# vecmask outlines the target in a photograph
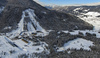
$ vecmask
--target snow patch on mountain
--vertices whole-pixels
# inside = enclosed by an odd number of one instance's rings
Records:
[[[8,26],[3,29],[11,29],[13,27],[10,26]]]
[[[17,29],[12,31],[13,32],[7,33],[5,34],[8,36],[10,37],[8,38],[13,38],[17,36],[23,31],[24,31],[23,27],[25,26],[23,25],[24,23],[23,24],[25,15],[24,14],[26,13],[23,12],[22,18],[18,24],[18,28]]]
[[[88,47],[93,46],[94,46],[93,42],[88,40],[86,40],[82,38],[78,38],[73,40],[72,40],[66,43],[65,43],[63,47],[59,47],[57,51],[60,52],[60,51],[64,51],[68,49],[73,49],[80,50],[82,48],[84,50],[92,50]]]
[[[77,11],[84,9],[82,8],[77,8],[72,11],[77,12],[79,12]]]
[[[90,17],[95,17],[100,15],[100,13],[96,12],[89,12],[84,15],[86,15]]]
[[[32,22],[35,26],[36,27],[36,31],[40,31],[46,33],[46,30],[41,27],[39,23],[40,22],[37,22],[35,18],[36,16],[34,12],[35,11],[31,9],[27,9],[29,10],[24,11],[28,13],[30,18]]]
[[[82,11],[87,12],[91,9],[86,9]]]

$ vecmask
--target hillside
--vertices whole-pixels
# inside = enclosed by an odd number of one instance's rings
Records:
[[[50,10],[38,4],[32,0],[0,0],[0,58],[90,58],[98,58],[100,53],[100,32],[94,29],[93,30],[94,25],[88,23],[88,21],[85,21],[80,18],[81,16],[79,17],[72,13],[66,13],[59,11],[54,10]],[[89,16],[91,16],[90,14]],[[88,16],[88,13],[87,14]],[[97,13],[96,14],[97,16]]]
[[[19,22],[21,18],[22,12],[23,11],[26,9],[30,9],[29,8],[34,10],[35,13],[37,17],[36,19],[44,29],[49,30],[71,30],[75,29],[75,26],[79,27],[77,28],[81,30],[84,29],[92,29],[92,25],[91,25],[87,23],[82,20],[79,19],[79,18],[72,15],[67,14],[59,12],[49,10],[43,7],[35,2],[34,2],[31,0],[24,0],[26,1],[20,0],[22,1],[16,0],[7,0],[9,1],[5,7],[2,13],[2,17],[0,19],[1,20],[0,23],[1,27],[0,25],[1,31],[1,32],[4,31],[6,31],[2,29],[6,26],[11,26],[13,29],[17,27],[15,25],[19,23],[17,22]],[[63,21],[64,20],[66,21]],[[6,24],[3,24],[4,23]],[[1,25],[2,24],[4,25]]]

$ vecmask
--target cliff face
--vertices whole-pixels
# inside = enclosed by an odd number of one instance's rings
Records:
[[[83,21],[76,17],[69,14],[67,14],[59,12],[49,10],[44,7],[43,7],[32,0],[7,0],[7,3],[6,1],[5,3],[6,0],[0,0],[2,1],[0,2],[5,2],[4,6],[5,7],[1,14],[3,15],[0,15],[0,28],[1,32],[7,31],[2,29],[7,26],[11,26],[13,30],[14,29],[18,28],[17,27],[17,23],[18,24],[21,18],[22,14],[23,11],[27,9],[33,9],[37,17],[36,18],[37,20],[44,29],[49,30],[68,30],[79,29],[83,30],[84,29],[92,29],[93,27],[93,26]],[[9,31],[11,30],[6,30]]]

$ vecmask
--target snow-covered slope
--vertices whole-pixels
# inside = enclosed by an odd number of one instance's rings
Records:
[[[7,4],[5,4],[4,8],[5,6],[5,8],[0,19],[0,32],[9,32],[13,30],[12,29],[18,29],[17,28],[17,26],[16,26],[19,22],[21,18],[22,12],[27,9],[29,8],[34,10],[35,16],[36,14],[35,20],[38,21],[37,24],[39,27],[38,22],[39,22],[40,26],[42,26],[44,29],[49,30],[53,29],[54,30],[63,30],[61,29],[66,30],[75,29],[75,26],[79,27],[77,28],[81,30],[86,29],[91,29],[89,30],[93,29],[93,26],[81,20],[75,16],[68,14],[63,13],[55,11],[49,10],[47,8],[43,7],[32,0],[8,0]],[[28,13],[27,12],[29,13],[28,16],[29,14],[31,19],[32,18],[33,20],[32,16],[33,14],[32,13],[34,13],[30,10],[29,12],[29,10],[24,12]],[[6,30],[3,28],[8,27],[10,26],[13,28],[11,29],[7,29]],[[25,17],[25,19],[28,19],[30,17],[27,17],[29,16]],[[37,26],[38,30],[39,30],[42,28],[38,27]],[[84,27],[84,28],[82,27],[83,25]],[[65,21],[62,20],[64,19]],[[29,24],[28,21],[27,23]],[[31,23],[33,24],[32,21]],[[31,16],[30,13],[31,14],[32,14]],[[4,23],[6,24],[3,24]],[[82,23],[84,24],[81,24]],[[26,29],[26,26],[25,27]]]
[[[16,36],[22,35],[20,33],[28,32],[26,33],[28,34],[37,33],[37,36],[44,36],[48,35],[48,31],[47,33],[46,30],[42,28],[39,24],[39,22],[37,22],[35,18],[37,16],[34,14],[34,10],[30,9],[26,9],[28,10],[23,11],[22,17],[19,23],[18,24],[18,28],[17,29],[12,31],[12,32],[7,33],[5,34],[11,38],[18,37]]]
[[[94,30],[100,31],[100,13],[98,12],[89,12],[85,13],[81,13],[81,15],[78,15],[78,17],[87,22],[93,25],[94,26]]]
[[[57,50],[58,52],[63,51],[69,49],[73,49],[80,50],[82,48],[84,50],[91,50],[89,47],[94,45],[92,41],[89,41],[82,38],[79,38],[75,39],[71,41],[70,40],[67,44],[66,42],[63,47],[61,47]]]
[[[24,54],[27,55],[29,58],[32,54],[33,53],[42,53],[43,51],[47,51],[48,54],[48,52],[45,47],[48,46],[46,43],[42,42],[40,42],[45,44],[42,44],[35,46],[36,42],[28,41],[30,42],[25,42],[25,41],[21,39],[17,40],[11,40],[5,36],[0,36],[0,57],[3,58],[19,58],[17,57]],[[28,54],[29,54],[29,55],[28,56]]]
[[[87,6],[80,7],[82,6],[79,7],[75,7],[77,8],[73,9],[73,13],[77,13],[77,15],[76,16],[85,21],[93,25],[94,26],[94,30],[99,31],[100,31],[100,11],[98,10],[96,10],[100,8],[99,6],[89,6],[91,7]]]

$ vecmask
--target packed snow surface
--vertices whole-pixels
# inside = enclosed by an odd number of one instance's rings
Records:
[[[82,38],[78,38],[73,40],[72,40],[66,43],[65,43],[63,47],[59,47],[58,51],[57,49],[58,52],[63,51],[69,49],[73,49],[80,50],[82,48],[84,50],[91,50],[89,47],[94,45],[92,41],[86,40]]]

